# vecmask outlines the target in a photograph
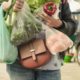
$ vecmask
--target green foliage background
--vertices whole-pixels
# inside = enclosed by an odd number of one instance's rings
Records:
[[[4,1],[9,1],[7,0],[0,0],[0,4]]]

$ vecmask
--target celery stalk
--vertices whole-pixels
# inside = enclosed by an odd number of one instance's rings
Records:
[[[16,12],[12,12],[11,21],[11,26],[13,26],[16,18]]]

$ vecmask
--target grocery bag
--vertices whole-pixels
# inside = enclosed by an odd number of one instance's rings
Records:
[[[28,6],[25,2],[24,5],[21,11],[17,12],[16,14],[16,18],[14,22],[12,31],[11,36],[11,43],[17,46],[23,44],[23,43],[27,43],[36,38],[36,34],[40,33],[42,29],[42,24],[38,21],[40,20],[37,20],[29,10],[27,6]]]
[[[17,48],[10,43],[10,34],[5,23],[5,21],[3,15],[3,10],[1,5],[0,8],[0,62],[3,63],[11,64],[12,63],[16,60],[18,53]]]
[[[54,28],[50,28],[49,26],[43,24],[43,30],[44,28],[46,39],[45,37],[46,43],[46,45],[49,50],[52,54],[62,52],[73,46],[73,42],[67,35],[62,32],[59,31]]]

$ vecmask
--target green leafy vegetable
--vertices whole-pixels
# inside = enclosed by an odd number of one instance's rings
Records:
[[[40,20],[37,20],[34,16],[30,11],[30,9],[29,11],[26,3],[27,2],[25,2],[23,7],[21,11],[16,13],[16,18],[14,13],[13,18],[14,16],[13,21],[14,19],[13,27],[11,35],[11,43],[13,43],[15,45],[21,45],[23,43],[28,42],[37,36],[35,35],[39,33],[40,33],[42,29],[42,23],[38,21]]]
[[[16,0],[12,0],[11,6],[10,7],[6,12],[5,16],[4,16],[6,24],[7,25],[10,32],[11,33],[14,21],[15,21],[16,16],[16,12],[13,11],[13,8],[12,8],[15,3]]]
[[[38,8],[45,3],[50,1],[51,3],[51,1],[55,3],[60,3],[62,1],[60,0],[26,0],[30,7],[32,12],[36,9]]]
[[[0,0],[0,3],[1,5],[3,1],[9,1],[7,0]]]

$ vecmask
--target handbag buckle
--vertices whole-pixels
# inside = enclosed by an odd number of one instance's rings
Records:
[[[36,49],[31,49],[30,51],[31,53],[36,51],[34,50]]]
[[[32,49],[30,50],[33,60],[36,60],[35,49]]]

